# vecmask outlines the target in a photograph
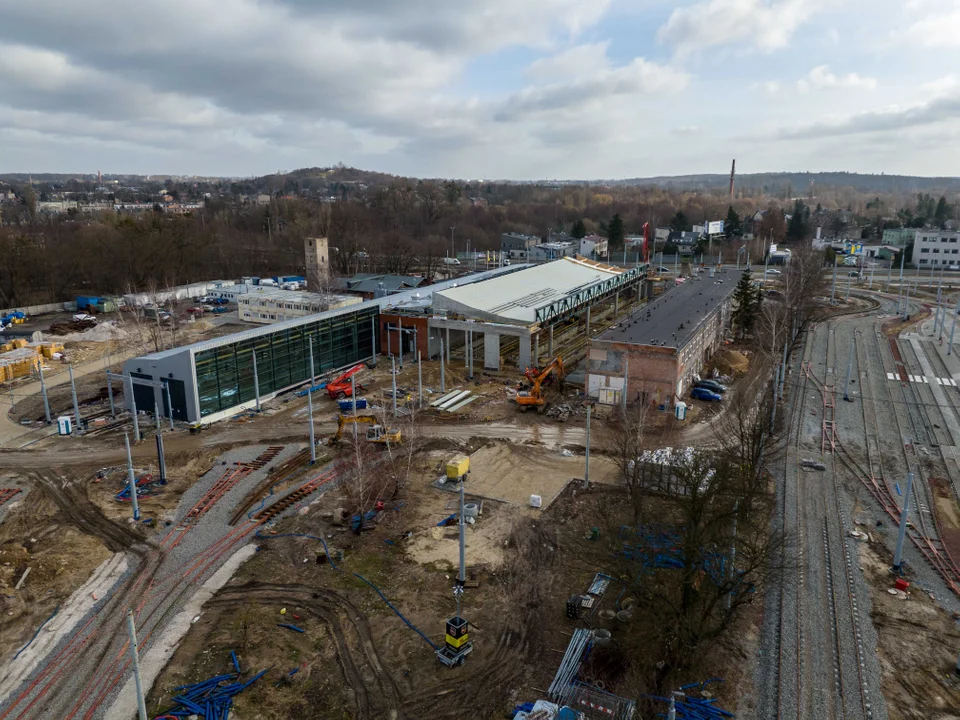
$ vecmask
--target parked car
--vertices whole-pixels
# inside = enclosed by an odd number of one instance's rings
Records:
[[[713,392],[721,394],[727,392],[727,387],[717,381],[709,379],[703,379],[694,383],[694,387],[700,387],[705,388]]]
[[[781,275],[782,273],[781,271],[771,268],[770,268],[765,271],[765,274],[772,275]]]
[[[186,312],[192,314],[201,315],[205,312],[205,308],[201,306],[197,306],[193,307],[187,308]]]
[[[229,308],[224,305],[218,305],[212,308],[211,312],[215,314],[223,314],[229,312]]]
[[[656,269],[657,272],[662,273],[668,273],[673,271],[669,268],[664,266],[661,266]]]
[[[691,391],[691,398],[707,401],[722,401],[722,396],[703,387],[694,387]]]

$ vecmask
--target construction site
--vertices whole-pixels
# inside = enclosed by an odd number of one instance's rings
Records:
[[[935,287],[911,298],[861,288],[841,303],[820,297],[815,314],[783,329],[784,355],[738,336],[731,324],[734,290],[744,267],[686,265],[669,274],[570,257],[541,265],[503,267],[256,328],[224,320],[185,323],[169,350],[150,348],[151,335],[129,320],[55,338],[13,340],[0,404],[0,718],[516,718],[527,720],[618,718],[949,718],[960,708],[960,679],[954,673],[960,641],[960,470],[954,449],[960,441],[960,365],[945,335]],[[735,485],[722,453],[738,452],[739,469],[755,436],[761,447],[749,488]],[[698,536],[691,529],[705,506],[714,514]],[[914,502],[897,551],[904,497]],[[698,652],[683,654],[693,635],[704,638]],[[710,623],[687,625],[705,607]]]

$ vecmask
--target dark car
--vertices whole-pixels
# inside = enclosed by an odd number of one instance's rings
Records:
[[[726,392],[727,388],[719,382],[713,380],[705,379],[694,383],[695,387],[705,388],[713,392],[721,394]]]
[[[691,392],[691,397],[695,399],[710,401],[722,401],[722,396],[703,387],[694,387]]]

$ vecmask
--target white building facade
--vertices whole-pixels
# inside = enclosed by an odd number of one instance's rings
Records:
[[[921,229],[916,231],[910,262],[917,267],[946,266],[960,266],[960,231],[950,231],[925,230]]]

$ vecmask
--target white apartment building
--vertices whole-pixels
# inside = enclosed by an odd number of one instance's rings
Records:
[[[239,319],[246,322],[269,324],[302,317],[352,305],[362,303],[364,298],[354,295],[340,295],[297,292],[274,289],[244,294],[237,297]]]
[[[960,266],[960,231],[945,231],[918,229],[914,241],[912,255],[909,262],[920,268],[934,266]]]

